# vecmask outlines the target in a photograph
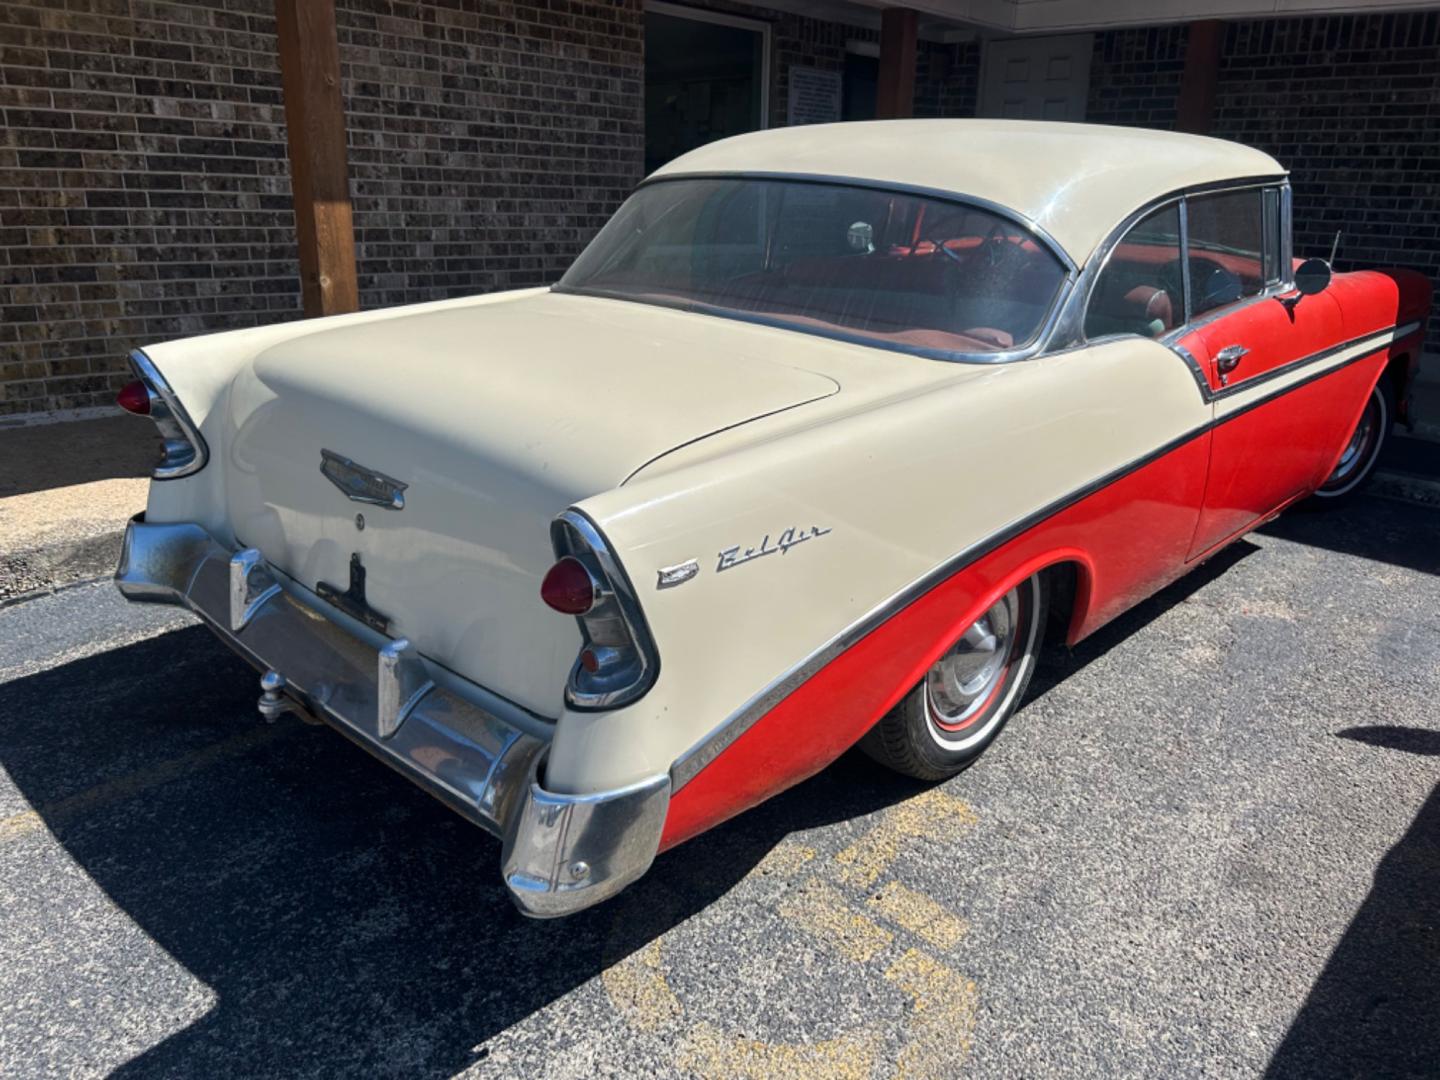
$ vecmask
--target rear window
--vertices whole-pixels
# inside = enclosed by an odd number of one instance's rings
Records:
[[[970,204],[895,191],[799,181],[722,178],[665,180],[642,187],[621,208],[561,280],[560,288],[716,313],[751,317],[791,328],[917,351],[965,354],[996,353],[1029,345],[1039,335],[1067,274],[1064,265],[1052,251],[1022,226],[1002,215]]]

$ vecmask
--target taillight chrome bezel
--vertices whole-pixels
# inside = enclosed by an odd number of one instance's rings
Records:
[[[162,459],[151,474],[154,480],[177,479],[194,474],[204,467],[208,460],[208,447],[167,382],[153,363],[141,350],[133,350],[129,356],[130,365],[150,395],[149,418],[156,424],[163,441]]]
[[[569,707],[578,711],[601,711],[628,705],[642,697],[653,685],[659,672],[659,658],[632,584],[595,524],[573,508],[559,515],[551,524],[551,540],[557,560],[569,557],[581,562],[597,584],[595,603],[586,613],[574,616],[584,642],[567,679],[566,700]],[[583,660],[587,652],[598,662],[596,670],[588,670]]]

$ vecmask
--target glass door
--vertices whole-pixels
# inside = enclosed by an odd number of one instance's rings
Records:
[[[645,14],[645,84],[646,170],[647,174],[682,153],[715,140],[767,126],[769,26],[763,22],[656,2],[647,4]]]

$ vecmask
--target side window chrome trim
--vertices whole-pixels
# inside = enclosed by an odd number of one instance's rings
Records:
[[[1222,182],[1173,191],[1142,205],[1119,223],[1090,257],[1081,270],[1048,339],[1038,355],[1051,355],[1077,350],[1089,344],[1130,338],[1158,342],[1182,360],[1193,374],[1207,404],[1210,400],[1209,380],[1195,357],[1177,343],[1186,335],[1220,317],[1254,303],[1261,302],[1294,290],[1291,186],[1288,177],[1269,176]],[[1257,294],[1207,312],[1195,319],[1189,318],[1190,292],[1188,257],[1188,218],[1186,202],[1187,197],[1251,189],[1279,188],[1280,194],[1281,237],[1281,279]],[[1146,217],[1172,203],[1178,203],[1181,220],[1182,273],[1186,321],[1158,338],[1151,339],[1139,334],[1110,334],[1088,339],[1082,330],[1095,283],[1116,248],[1131,229]]]

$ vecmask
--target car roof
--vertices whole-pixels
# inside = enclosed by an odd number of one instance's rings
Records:
[[[1180,189],[1244,178],[1283,177],[1286,170],[1269,155],[1237,143],[1194,135],[1114,126],[1018,120],[914,119],[841,123],[770,129],[724,139],[683,154],[652,174],[652,179],[699,173],[771,173],[823,178],[843,178],[937,190],[980,199],[1011,209],[1047,232],[1079,266],[1119,222],[1145,203]]]

